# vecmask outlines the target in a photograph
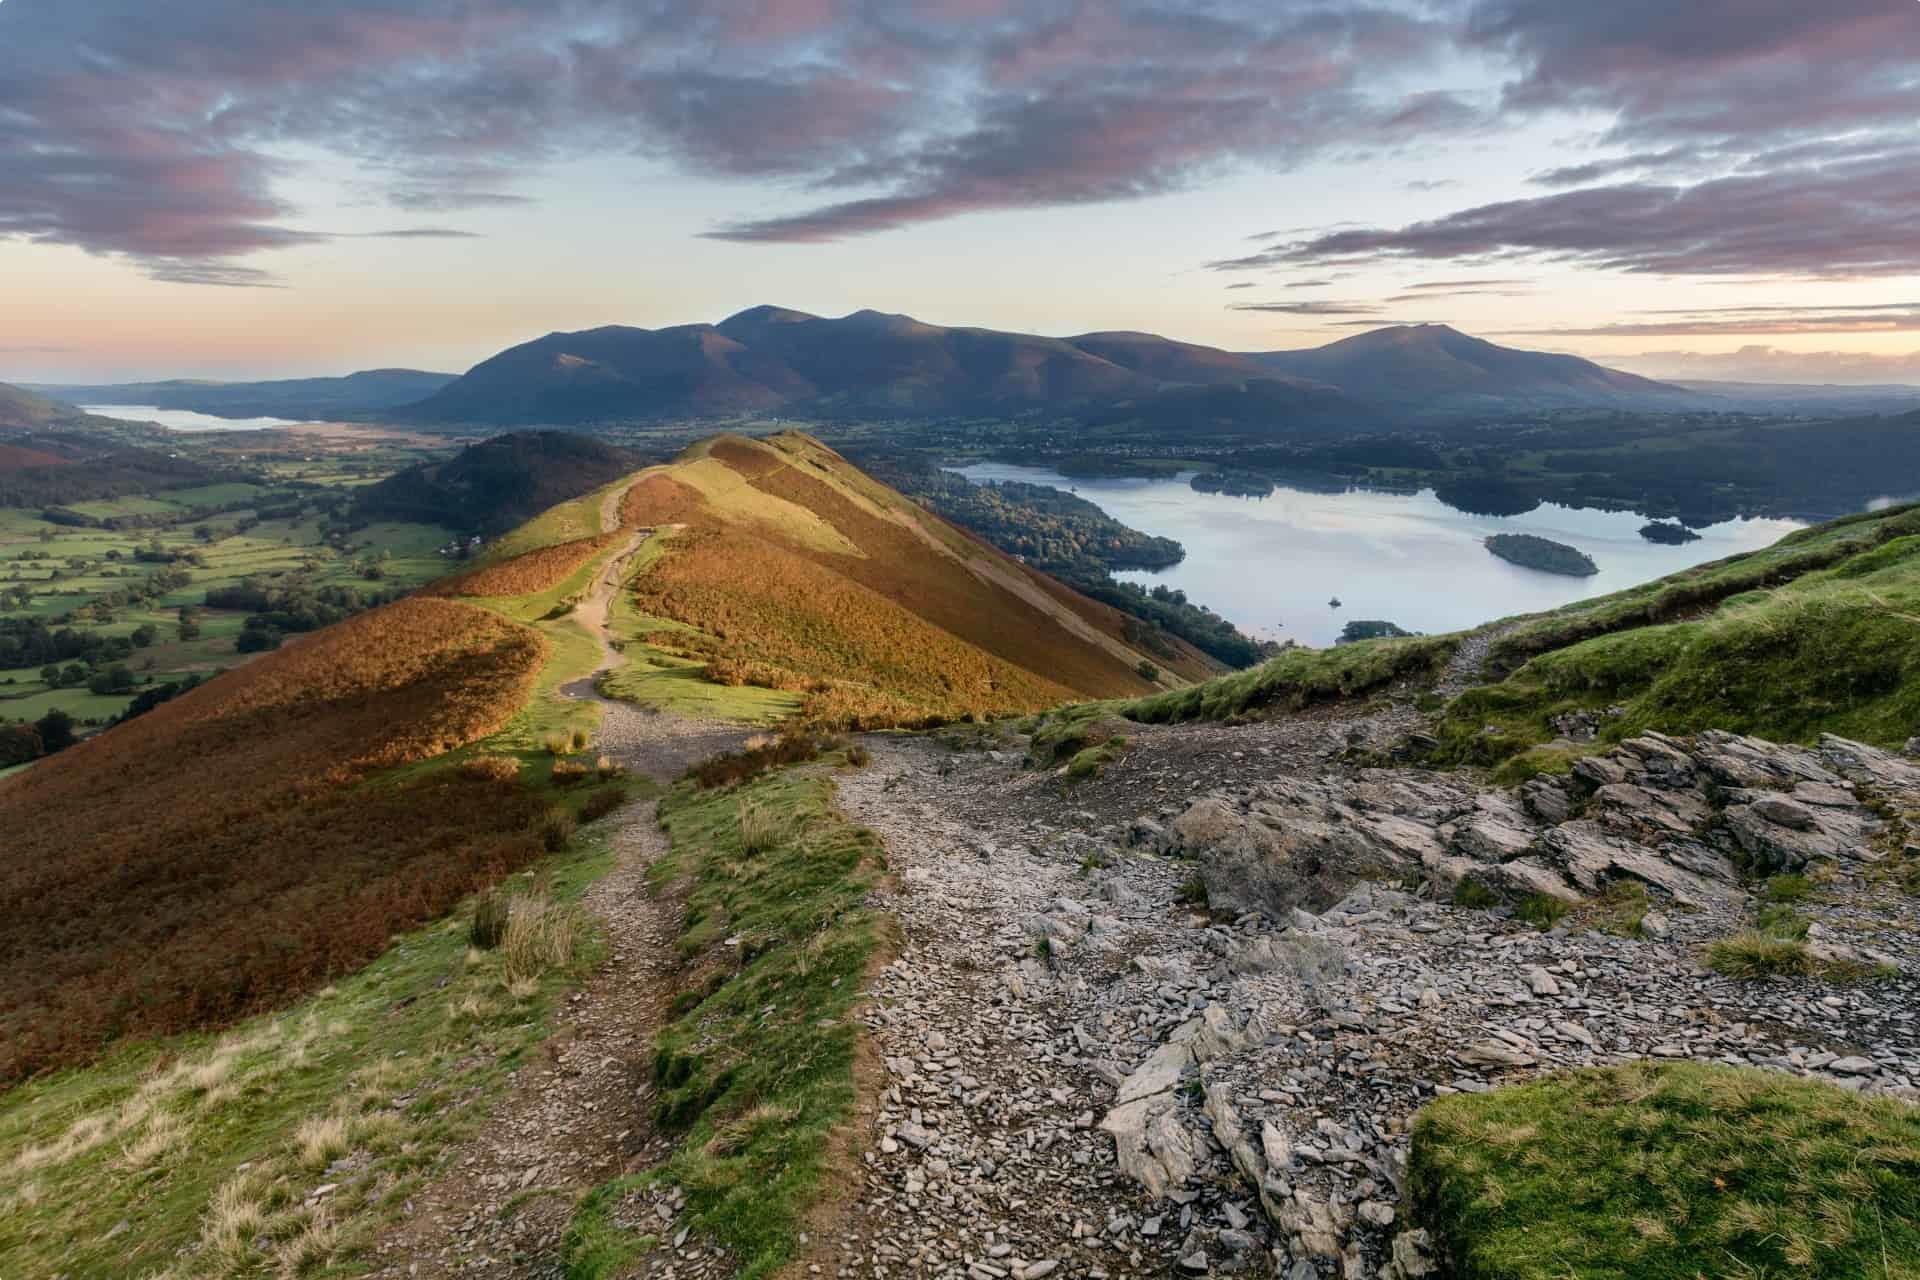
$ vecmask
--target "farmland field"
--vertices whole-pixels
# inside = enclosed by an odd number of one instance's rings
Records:
[[[328,600],[325,615],[281,619],[275,637],[392,597],[446,573],[451,561],[440,553],[449,531],[427,524],[355,521],[346,505],[353,489],[409,456],[396,450],[393,458],[318,452],[281,459],[247,456],[245,479],[220,479],[186,487],[37,506],[0,507],[0,724],[34,722],[54,711],[65,712],[84,730],[111,722],[144,692],[242,665],[273,645],[244,635],[249,615],[268,611],[257,598],[208,601],[208,595],[250,587],[270,592],[275,602]],[[232,441],[211,461],[224,468],[236,464]],[[92,682],[113,667],[125,667],[126,675]],[[29,629],[57,640],[22,640]]]

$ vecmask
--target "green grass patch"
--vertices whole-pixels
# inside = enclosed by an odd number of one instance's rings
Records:
[[[1531,1084],[1435,1100],[1419,1114],[1413,1132],[1408,1185],[1415,1222],[1432,1232],[1451,1278],[1473,1280],[1697,1280],[1702,1277],[1848,1277],[1908,1280],[1920,1275],[1920,1109],[1758,1070],[1689,1063],[1633,1064],[1560,1074]]]
[[[1084,731],[1100,719],[1116,717],[1151,724],[1238,720],[1366,696],[1398,681],[1437,675],[1458,647],[1462,634],[1364,641],[1329,649],[1291,648],[1254,668],[1186,687],[1136,699],[1075,704],[1022,722],[1034,735],[1040,758],[1063,758],[1089,744]]]
[[[681,1135],[676,1152],[658,1170],[603,1186],[582,1201],[566,1238],[570,1277],[602,1277],[636,1256],[643,1244],[613,1224],[609,1209],[635,1186],[655,1181],[681,1187],[688,1199],[682,1222],[738,1258],[745,1280],[763,1278],[796,1255],[806,1213],[825,1191],[833,1134],[851,1115],[855,1100],[854,1063],[861,1030],[854,1013],[882,925],[863,902],[883,870],[883,852],[874,834],[850,823],[834,808],[831,782],[817,774],[789,772],[714,791],[683,784],[661,804],[672,850],[654,869],[660,888],[683,887],[687,898],[679,948],[695,974],[659,1035],[655,1063],[656,1123]]]
[[[1743,930],[1713,943],[1707,949],[1707,963],[1714,971],[1726,976],[1746,980],[1758,980],[1809,975],[1815,970],[1815,963],[1803,940],[1759,928]]]
[[[1647,624],[1637,613],[1604,627],[1589,624],[1590,604],[1558,612],[1513,634],[1553,640],[1504,681],[1469,690],[1450,703],[1439,727],[1442,761],[1499,765],[1556,736],[1551,721],[1563,712],[1619,706],[1624,713],[1603,722],[1601,746],[1652,728],[1680,734],[1716,727],[1782,741],[1808,742],[1827,732],[1896,748],[1920,721],[1920,537],[1902,531],[1920,521],[1920,509],[1856,523],[1728,562],[1638,589],[1644,596],[1684,590],[1699,616]],[[1723,595],[1701,594],[1700,581],[1743,588]],[[1648,617],[1671,618],[1688,612],[1677,605],[1655,608]]]
[[[436,925],[406,934],[373,964],[274,1015],[255,1018],[226,1031],[128,1043],[93,1064],[28,1082],[0,1096],[0,1275],[251,1277],[344,1265],[456,1144],[475,1133],[547,1030],[559,997],[599,960],[604,944],[570,914],[584,889],[616,865],[604,839],[591,835],[493,891],[512,910],[543,907],[566,936],[548,935],[550,949],[533,956],[469,950],[476,898]],[[324,1183],[337,1184],[319,1209],[305,1201]]]
[[[1572,904],[1550,894],[1534,893],[1526,896],[1516,905],[1514,913],[1516,918],[1542,931],[1550,930],[1560,923],[1572,910]]]

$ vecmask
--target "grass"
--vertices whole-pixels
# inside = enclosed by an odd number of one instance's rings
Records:
[[[1117,719],[1151,724],[1202,721],[1234,721],[1367,696],[1399,681],[1438,675],[1464,637],[1457,635],[1364,641],[1329,649],[1289,648],[1269,661],[1248,670],[1142,698],[1073,704],[1029,719],[1023,725],[1034,734],[1035,757],[1043,761],[1069,758],[1111,732],[1099,723]]]
[[[1719,727],[1781,741],[1806,742],[1828,732],[1896,748],[1920,721],[1920,535],[1920,507],[1803,531],[1767,550],[1711,565],[1614,597],[1556,611],[1495,643],[1532,657],[1502,681],[1467,691],[1449,705],[1439,727],[1443,762],[1491,764],[1536,756],[1537,745],[1555,737],[1550,721],[1563,712],[1619,706],[1622,713],[1603,722],[1599,747],[1651,728],[1678,734]]]
[[[573,904],[615,861],[603,838],[591,836],[489,895],[479,895],[434,925],[401,936],[373,963],[306,1000],[216,1035],[198,1034],[127,1043],[93,1064],[40,1077],[0,1096],[0,1275],[239,1277],[351,1265],[353,1252],[431,1176],[446,1153],[477,1129],[546,1032],[558,998],[599,958],[603,943],[577,925]],[[513,933],[497,952],[470,947],[475,914],[489,901],[510,902],[512,914],[541,922],[533,949],[515,960]],[[307,1203],[314,1188],[332,1181],[338,1187],[317,1205]],[[565,948],[555,938],[558,921],[572,921]]]
[[[659,1036],[655,1065],[655,1121],[680,1136],[676,1150],[657,1171],[604,1185],[581,1201],[565,1239],[568,1274],[578,1280],[609,1276],[649,1246],[643,1234],[620,1226],[613,1210],[639,1184],[672,1184],[688,1197],[681,1222],[737,1258],[745,1280],[767,1276],[798,1254],[807,1212],[828,1189],[835,1133],[849,1120],[855,1100],[854,1065],[860,1030],[854,1015],[867,969],[881,942],[881,923],[864,901],[884,869],[879,841],[838,814],[827,779],[791,771],[716,790],[683,784],[661,805],[672,851],[654,870],[661,889],[684,891],[686,904],[679,952],[690,968],[686,986]]]
[[[1415,1223],[1432,1232],[1449,1276],[1465,1280],[1692,1280],[1704,1277],[1817,1277],[1904,1280],[1920,1277],[1920,1109],[1767,1072],[1693,1063],[1629,1064],[1557,1075],[1526,1085],[1435,1100],[1415,1120],[1409,1167],[1409,1192]]]

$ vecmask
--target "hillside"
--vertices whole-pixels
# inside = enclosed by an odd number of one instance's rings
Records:
[[[85,417],[69,404],[62,404],[47,397],[18,387],[0,384],[0,431],[31,430]]]
[[[873,481],[816,440],[791,432],[761,441],[726,435],[696,446],[674,464],[643,473],[621,506],[625,524],[662,529],[657,549],[632,582],[632,601],[642,614],[678,625],[645,635],[651,651],[665,663],[656,684],[672,679],[672,664],[699,661],[731,684],[781,692],[794,699],[811,722],[838,725],[913,723],[1039,708],[1075,696],[1105,696],[1152,687],[1140,673],[1149,656],[1126,641],[1127,620],[1013,560]],[[1183,643],[1173,640],[1159,662],[1177,679],[1205,675],[1212,664]],[[643,696],[648,677],[630,671],[626,688]]]
[[[37,389],[71,403],[132,405],[184,410],[231,418],[272,417],[321,420],[361,415],[416,402],[452,382],[456,375],[404,369],[376,369],[341,376],[245,382],[224,382],[181,379],[156,382],[43,386]]]
[[[1706,408],[1718,403],[1710,396],[1603,367],[1578,357],[1505,348],[1436,323],[1378,329],[1313,349],[1252,353],[1247,358],[1267,370],[1331,383],[1376,406],[1466,413],[1517,409],[1607,408],[1657,411]]]
[[[555,432],[518,432],[497,436],[467,447],[448,460],[422,463],[369,486],[356,497],[355,510],[365,517],[422,521],[492,535],[508,530],[547,510],[637,469],[641,459],[629,451],[581,435]]]

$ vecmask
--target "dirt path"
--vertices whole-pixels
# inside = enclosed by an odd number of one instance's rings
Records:
[[[647,870],[667,850],[653,800],[632,803],[603,820],[618,866],[589,889],[581,904],[609,944],[605,961],[558,1015],[554,1033],[537,1055],[512,1075],[510,1091],[478,1137],[455,1152],[439,1178],[406,1203],[400,1223],[373,1247],[375,1276],[547,1278],[563,1275],[559,1252],[562,1233],[581,1194],[612,1178],[656,1163],[668,1150],[648,1125],[653,1038],[678,969],[673,945],[680,928],[675,908],[648,895]],[[593,674],[562,688],[566,696],[599,702],[604,716],[593,749],[614,758],[631,773],[669,784],[694,763],[739,745],[750,732],[729,724],[690,720],[605,698],[594,689],[597,677],[623,660],[609,642],[606,618],[634,556],[653,531],[641,528],[610,562],[573,615],[599,638],[604,659]],[[603,506],[603,528],[615,527],[622,491],[614,491]]]

